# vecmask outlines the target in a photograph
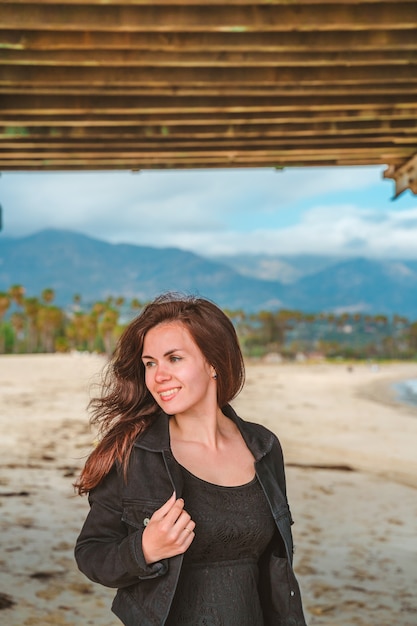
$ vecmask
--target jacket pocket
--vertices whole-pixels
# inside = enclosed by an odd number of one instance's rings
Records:
[[[163,502],[149,501],[143,501],[139,500],[129,501],[124,500],[123,505],[122,520],[128,527],[128,532],[133,532],[139,530],[143,531],[155,511],[162,506]]]
[[[269,570],[271,585],[271,600],[272,610],[281,617],[288,615],[290,608],[291,591],[288,574],[288,559],[272,555],[271,555],[270,560]]]
[[[129,560],[133,564],[132,567],[136,569],[136,574],[139,580],[143,580],[157,578],[166,574],[168,567],[166,559],[150,564],[145,561],[142,548],[142,534],[150,519],[155,511],[162,506],[162,503],[151,501],[129,501],[123,500],[122,505],[123,507],[121,520],[126,526],[128,538],[127,547],[125,553],[125,560]]]
[[[270,606],[270,611],[266,611],[266,617],[265,622],[266,626],[306,626],[298,584],[292,569],[287,559],[272,554],[270,558],[269,570],[271,587]]]

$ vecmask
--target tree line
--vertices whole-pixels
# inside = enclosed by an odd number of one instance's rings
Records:
[[[43,289],[40,296],[26,297],[23,285],[12,285],[7,292],[0,293],[0,353],[36,353],[67,352],[72,350],[95,351],[110,354],[113,350],[118,337],[122,331],[120,320],[121,311],[125,304],[125,298],[108,298],[102,302],[96,302],[85,309],[81,303],[81,296],[75,294],[70,308],[64,309],[54,304],[55,292],[52,288]],[[134,298],[130,304],[132,314],[143,305]]]
[[[236,328],[245,356],[259,358],[268,355],[276,355],[280,358],[293,359],[300,355],[330,358],[416,359],[417,355],[417,321],[411,321],[402,315],[369,315],[362,313],[308,313],[284,309],[251,313],[240,310],[224,309]],[[137,315],[146,303],[134,298],[128,302],[124,297],[110,297],[85,306],[79,294],[74,295],[72,305],[63,309],[55,304],[55,290],[46,287],[39,296],[27,297],[25,288],[21,285],[13,285],[5,292],[0,292],[0,354],[69,352],[75,350],[111,354],[121,333],[128,322]]]

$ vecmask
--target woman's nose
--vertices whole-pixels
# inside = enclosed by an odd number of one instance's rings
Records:
[[[157,369],[155,376],[155,380],[158,382],[169,379],[170,375],[168,369],[164,366],[159,365],[158,364]]]

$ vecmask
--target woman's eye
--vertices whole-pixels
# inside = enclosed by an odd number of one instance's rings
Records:
[[[144,362],[145,369],[146,368],[150,368],[154,366],[155,364],[155,363],[151,361],[146,361],[148,362]]]
[[[177,362],[181,360],[181,357],[172,355],[170,358],[171,362]]]

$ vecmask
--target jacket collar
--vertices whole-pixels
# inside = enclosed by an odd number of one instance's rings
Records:
[[[275,436],[268,430],[262,426],[242,420],[229,404],[222,408],[222,412],[229,418],[233,420],[239,429],[246,444],[254,456],[256,462],[259,460],[271,450]],[[134,446],[151,451],[157,452],[170,451],[169,416],[165,413],[160,411],[151,424],[135,441]]]
[[[161,410],[155,416],[150,424],[143,433],[139,434],[133,446],[151,451],[160,452],[170,449],[169,420],[169,416]]]

